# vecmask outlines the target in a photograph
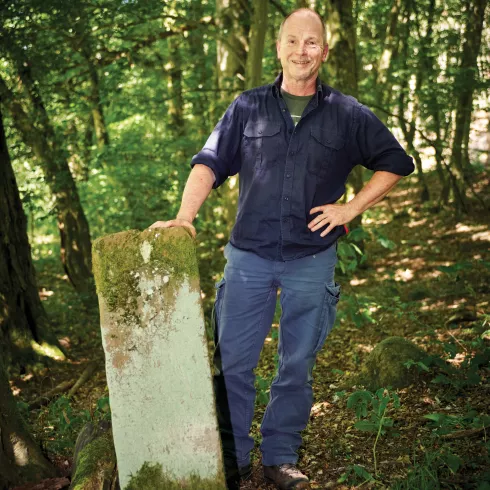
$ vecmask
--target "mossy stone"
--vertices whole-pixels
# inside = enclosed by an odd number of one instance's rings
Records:
[[[408,368],[404,365],[407,361],[422,362],[427,358],[427,354],[421,349],[410,341],[402,337],[389,337],[380,342],[371,352],[355,382],[363,385],[368,389],[374,391],[382,387],[402,388],[408,386],[418,379],[420,375],[417,369],[412,368]]]
[[[215,490],[226,490],[226,485],[223,479],[219,476],[215,479],[204,479],[193,475],[188,478],[179,480],[165,474],[160,464],[152,465],[145,463],[136,475],[132,476],[129,483],[123,490]]]
[[[70,488],[72,490],[99,490],[103,488],[104,482],[112,480],[114,473],[116,462],[116,457],[112,435],[112,431],[109,430],[93,440],[84,447],[80,452]]]
[[[137,290],[138,281],[134,271],[139,271],[146,266],[153,267],[157,264],[161,269],[172,275],[174,281],[186,275],[189,280],[199,278],[199,273],[194,242],[186,230],[182,228],[157,228],[142,231],[132,230],[118,233],[99,238],[93,242],[93,269],[98,295],[103,297],[108,309],[113,312],[117,310],[124,311],[127,318],[137,324],[140,320],[136,314],[137,300],[140,294]]]

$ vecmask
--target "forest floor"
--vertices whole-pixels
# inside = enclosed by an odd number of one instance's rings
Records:
[[[482,210],[459,216],[448,210],[436,211],[433,204],[420,205],[415,177],[410,177],[367,215],[366,228],[375,228],[396,245],[392,249],[383,247],[382,240],[366,242],[366,264],[348,275],[337,274],[344,296],[352,300],[340,301],[337,322],[318,358],[314,374],[315,399],[309,426],[304,432],[298,465],[310,478],[314,489],[371,487],[404,489],[461,488],[490,489],[490,440],[485,427],[490,425],[490,370],[488,364],[478,367],[476,380],[467,376],[468,360],[490,346],[490,216]],[[11,371],[12,388],[31,425],[33,433],[51,459],[68,475],[77,433],[87,420],[107,417],[107,391],[97,314],[86,312],[71,289],[58,261],[54,245],[48,239],[33,248],[41,296],[59,339],[69,356],[69,361],[50,363],[49,368],[39,365],[23,373]],[[433,356],[439,356],[461,370],[461,376],[439,377],[431,368],[416,384],[395,391],[401,401],[398,409],[391,401],[384,415],[394,422],[384,433],[361,431],[354,427],[357,414],[346,405],[350,395],[363,388],[349,382],[375,346],[388,336],[400,336],[410,340]],[[89,363],[96,363],[97,370],[72,399],[62,395],[41,409],[28,411],[26,405],[64,381],[77,379]],[[267,397],[267,386],[263,382],[258,385],[257,407],[252,433],[257,443],[252,456],[253,476],[241,487],[246,490],[272,489],[263,482],[258,448],[260,423]],[[273,374],[278,325],[274,325],[263,351],[257,372],[259,381],[269,380]],[[363,313],[361,317],[351,310],[353,299]],[[368,407],[367,419],[375,412]]]

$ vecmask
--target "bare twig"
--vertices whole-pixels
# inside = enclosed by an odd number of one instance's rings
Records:
[[[475,435],[477,435],[482,432],[485,432],[486,428],[487,427],[483,427],[479,428],[463,430],[447,434],[441,436],[441,439],[449,440],[456,439],[461,439],[474,436]]]
[[[90,362],[87,366],[80,377],[78,379],[69,392],[68,395],[70,397],[74,396],[79,389],[83,384],[89,380],[94,373],[96,369],[97,365],[95,362]]]
[[[61,383],[51,390],[45,394],[36,399],[28,406],[29,410],[39,409],[40,407],[48,404],[55,396],[68,390],[75,384],[75,380],[68,380],[70,381],[65,381]]]

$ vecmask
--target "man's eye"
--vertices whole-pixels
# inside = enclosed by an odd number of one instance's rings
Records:
[[[293,45],[291,44],[295,44],[295,41],[294,40],[290,40],[289,39],[288,44]]]

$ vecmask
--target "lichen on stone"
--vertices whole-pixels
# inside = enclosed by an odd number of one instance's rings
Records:
[[[148,463],[144,463],[140,470],[136,474],[131,476],[130,482],[125,486],[124,490],[226,490],[226,485],[222,475],[218,475],[213,479],[207,478],[203,479],[196,475],[191,475],[187,478],[181,478],[179,479],[165,473],[160,464],[151,465]]]
[[[93,245],[93,268],[98,295],[103,297],[109,311],[124,311],[126,320],[140,322],[136,312],[138,304],[137,300],[142,294],[138,287],[142,270],[146,276],[162,275],[164,284],[172,288],[183,276],[187,276],[189,280],[198,277],[198,267],[193,240],[186,231],[181,228],[160,228],[142,231],[132,230],[118,233],[97,239]]]

